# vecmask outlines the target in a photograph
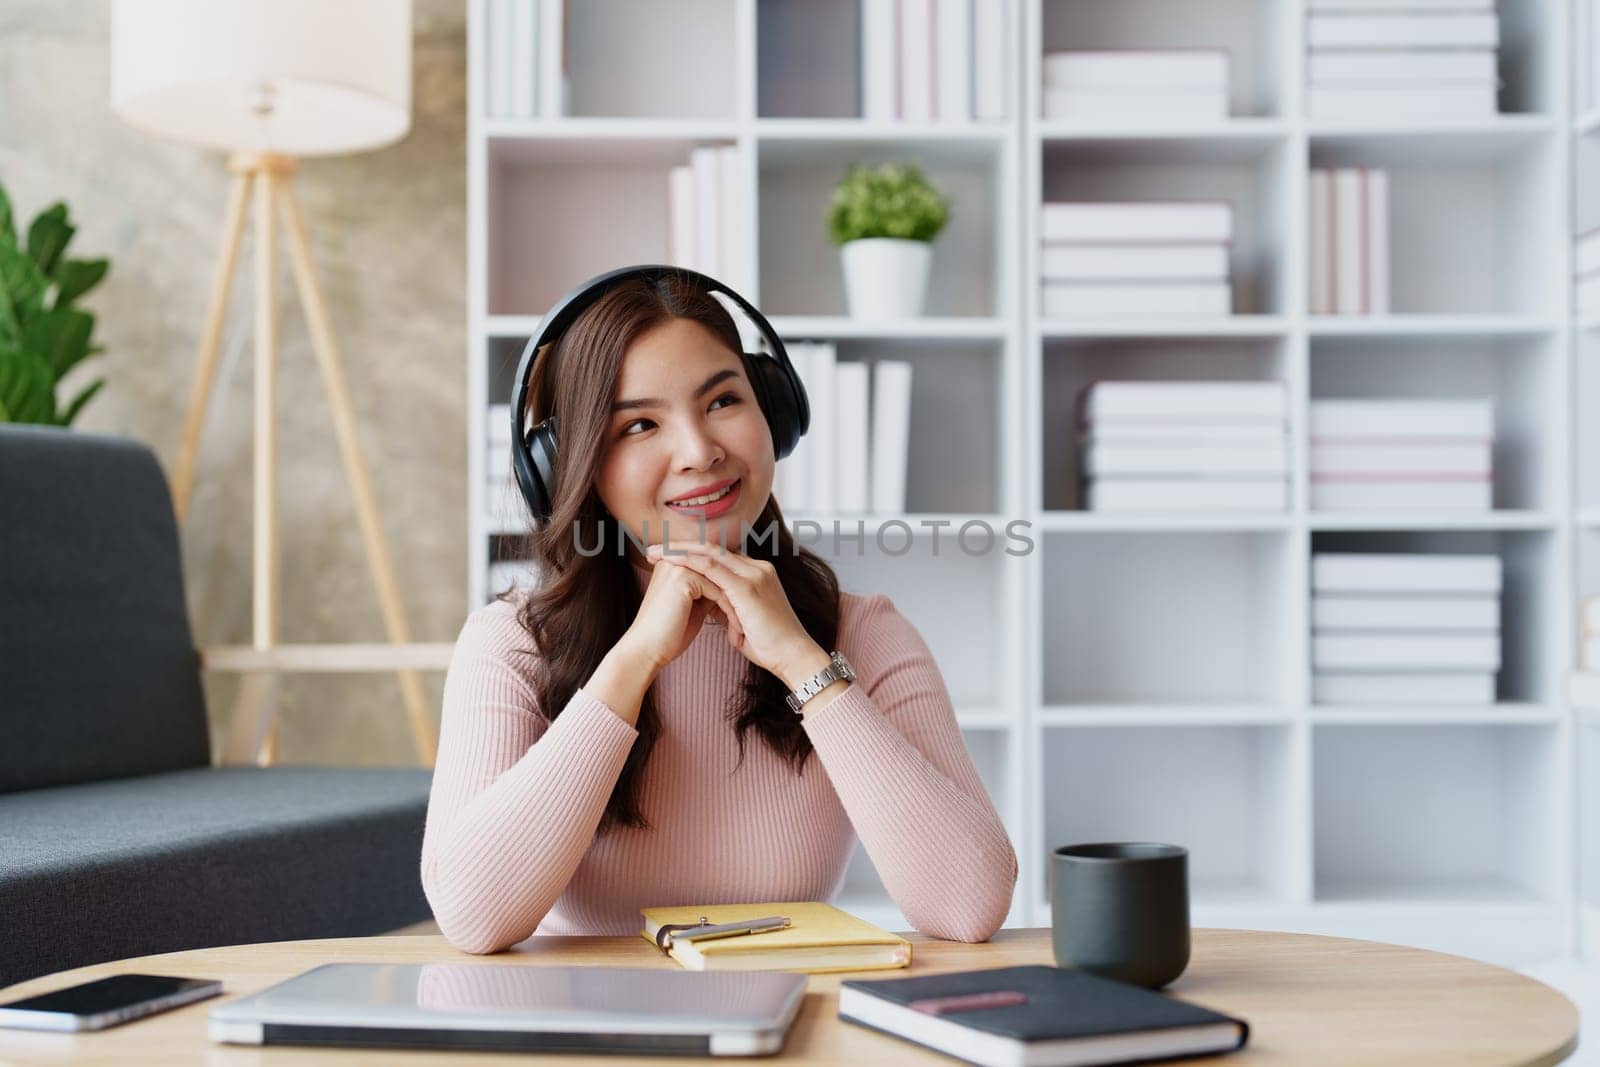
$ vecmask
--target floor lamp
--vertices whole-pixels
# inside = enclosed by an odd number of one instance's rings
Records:
[[[432,764],[436,740],[418,670],[447,665],[449,646],[412,643],[352,412],[341,358],[316,276],[293,186],[297,158],[373,150],[403,138],[411,125],[411,0],[113,0],[111,102],[114,111],[132,125],[156,134],[227,151],[233,179],[172,485],[178,522],[185,518],[246,213],[254,214],[254,370],[253,645],[243,648],[204,650],[206,667],[243,672],[226,745],[231,758],[270,762],[274,755],[276,693],[284,670],[396,670],[419,760]],[[278,547],[275,510],[277,365],[277,223],[281,217],[290,262],[351,491],[389,642],[385,645],[281,646],[278,639]]]

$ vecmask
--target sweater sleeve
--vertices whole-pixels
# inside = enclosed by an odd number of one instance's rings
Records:
[[[443,934],[456,946],[473,954],[497,951],[531,936],[572,877],[588,848],[637,732],[604,703],[579,688],[554,722],[539,710],[529,674],[531,641],[506,602],[495,602],[470,614],[458,638],[446,676],[438,753],[432,782],[421,855],[421,884]]]
[[[972,942],[987,940],[1001,925],[1010,909],[1018,870],[1013,845],[965,746],[945,684],[922,637],[885,595],[869,598],[847,633],[841,625],[840,643],[858,678],[825,707],[803,719],[804,727],[862,843],[895,902],[917,930],[939,938]]]

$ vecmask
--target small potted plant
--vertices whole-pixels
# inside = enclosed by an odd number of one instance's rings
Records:
[[[76,300],[104,279],[109,265],[106,259],[81,260],[68,258],[64,253],[75,231],[65,204],[57,202],[38,214],[23,233],[15,225],[9,196],[0,185],[0,422],[31,423],[68,427],[105,382],[101,377],[88,384],[63,408],[58,407],[57,384],[80,362],[105,350],[92,340],[96,316],[76,306]]]
[[[852,163],[833,193],[828,214],[830,236],[840,247],[848,303],[852,317],[883,319],[921,316],[924,306],[931,259],[931,243],[949,220],[948,201],[925,180],[916,164],[887,163],[868,168]]]

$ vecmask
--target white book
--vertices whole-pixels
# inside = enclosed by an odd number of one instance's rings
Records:
[[[1313,169],[1309,174],[1308,197],[1310,215],[1308,232],[1309,250],[1309,309],[1311,314],[1335,314],[1334,280],[1336,273],[1333,268],[1334,238],[1332,229],[1331,172],[1325,169]]]
[[[1355,480],[1313,476],[1310,485],[1310,508],[1321,511],[1487,511],[1492,509],[1492,480],[1486,477],[1472,480]]]
[[[1364,172],[1356,168],[1339,168],[1333,174],[1333,201],[1334,279],[1335,311],[1339,314],[1360,314],[1367,311],[1365,270],[1363,253],[1366,231],[1366,207]]]
[[[1161,417],[1111,418],[1098,419],[1082,442],[1110,446],[1129,446],[1161,448],[1250,449],[1273,450],[1287,447],[1284,422],[1279,418],[1270,417],[1244,420]]]
[[[1307,79],[1309,83],[1327,87],[1343,85],[1362,86],[1466,83],[1479,85],[1496,83],[1497,79],[1497,51],[1492,49],[1443,51],[1314,51],[1307,55]]]
[[[811,509],[823,514],[832,514],[839,506],[836,475],[839,449],[839,418],[836,368],[838,357],[833,343],[816,343],[811,350],[811,370],[816,392],[809,392],[811,411],[811,425],[808,435],[815,438],[809,495]]]
[[[1315,670],[1446,671],[1497,670],[1500,666],[1500,634],[1393,634],[1363,635],[1334,633],[1312,635],[1312,663]]]
[[[1066,244],[1045,246],[1041,249],[1040,270],[1043,281],[1219,281],[1228,278],[1228,246],[1219,244],[1205,245],[1105,245]]]
[[[1385,672],[1318,672],[1313,675],[1313,701],[1318,704],[1492,704],[1495,699],[1495,675],[1491,672],[1440,672],[1424,671],[1403,673]]]
[[[895,32],[898,0],[860,0],[861,63],[861,117],[872,121],[891,121],[897,118],[898,78],[898,44]]]
[[[838,441],[835,462],[835,480],[837,487],[836,510],[841,513],[860,514],[869,512],[871,503],[869,472],[871,451],[869,433],[870,365],[859,362],[839,362],[835,368],[835,377]]]
[[[1168,202],[1052,202],[1043,204],[1041,210],[1041,237],[1043,241],[1103,244],[1117,242],[1144,243],[1167,243],[1230,242],[1232,234],[1232,206],[1226,201]]]
[[[1502,567],[1500,556],[1487,554],[1396,553],[1339,553],[1319,552],[1313,554],[1311,567],[1312,589],[1317,592],[1394,594],[1419,593],[1446,595],[1497,594],[1501,591]]]
[[[1322,12],[1345,11],[1349,12],[1392,13],[1407,11],[1422,12],[1426,11],[1449,12],[1492,11],[1496,0],[1306,0],[1307,10]]]
[[[522,118],[531,118],[537,115],[536,96],[538,66],[537,37],[539,14],[537,0],[513,0],[513,58],[514,68],[511,107],[511,116]]]
[[[1231,313],[1231,288],[1227,282],[1047,282],[1043,284],[1041,311],[1046,316],[1088,316],[1141,314],[1158,315],[1226,315]]]
[[[1575,284],[1575,290],[1574,294],[1576,309],[1579,314],[1589,316],[1600,315],[1600,274],[1580,279]]]
[[[1084,447],[1082,469],[1089,476],[1234,477],[1252,476],[1284,478],[1288,472],[1287,444],[1281,440],[1269,448],[1245,447],[1171,447],[1108,443],[1090,439]]]
[[[936,82],[935,116],[939,121],[947,123],[967,123],[973,118],[972,81],[972,44],[971,33],[973,0],[935,0]],[[995,0],[978,0],[991,3]]]
[[[1388,12],[1374,14],[1313,10],[1307,16],[1306,39],[1308,50],[1350,48],[1496,48],[1499,43],[1499,20],[1493,11]]]
[[[505,443],[494,441],[490,441],[487,446],[485,452],[485,470],[488,477],[492,479],[512,478],[513,474],[509,441]]]
[[[1320,631],[1498,631],[1500,627],[1500,599],[1493,595],[1463,596],[1386,596],[1314,595],[1311,604],[1313,629]]]
[[[1309,433],[1314,442],[1320,439],[1353,441],[1436,439],[1460,438],[1478,440],[1492,438],[1494,431],[1494,401],[1488,397],[1456,400],[1401,400],[1397,399],[1311,400],[1309,407]]]
[[[694,173],[696,235],[695,252],[696,270],[720,279],[723,266],[721,259],[721,167],[719,149],[714,146],[703,146],[690,149],[690,165]]]
[[[745,230],[743,224],[743,178],[738,145],[728,145],[718,148],[719,176],[719,191],[722,197],[719,222],[720,250],[719,274],[712,275],[738,290],[748,289],[748,278],[743,269]]]
[[[1100,512],[1284,511],[1289,501],[1287,480],[1202,478],[1091,478],[1086,483],[1086,509]]]
[[[933,120],[935,103],[934,0],[899,0],[899,27],[900,75],[899,118],[912,122],[924,122]]]
[[[1389,288],[1390,269],[1389,258],[1389,186],[1387,170],[1371,169],[1363,172],[1366,180],[1366,224],[1365,261],[1367,312],[1380,315],[1388,314],[1390,309]]]
[[[874,513],[888,515],[903,514],[907,509],[906,489],[909,454],[911,407],[912,365],[909,361],[881,360],[873,365],[870,475],[871,509]]]
[[[1228,116],[1228,99],[1225,89],[1153,89],[1147,90],[1113,89],[1100,90],[1051,88],[1044,91],[1042,97],[1043,119],[1085,122],[1134,122],[1147,125],[1189,124],[1225,121]]]
[[[1451,84],[1388,86],[1310,85],[1307,90],[1307,117],[1314,121],[1367,123],[1416,122],[1462,122],[1492,117],[1498,113],[1498,87],[1493,81],[1476,84],[1455,83]]]
[[[566,0],[540,0],[538,37],[540,48],[538,67],[539,82],[537,92],[541,115],[545,118],[563,117],[569,113],[571,88],[566,45]]]
[[[1281,424],[1287,417],[1288,397],[1281,381],[1096,381],[1085,388],[1081,395],[1081,411],[1085,421],[1097,426],[1102,420],[1123,419],[1207,418],[1218,420],[1268,420]]]
[[[487,115],[492,118],[508,117],[511,113],[514,73],[514,59],[513,55],[515,27],[513,23],[512,0],[488,0],[485,30],[487,49]]]
[[[780,506],[786,513],[811,511],[811,476],[817,437],[817,408],[820,404],[812,371],[812,354],[815,346],[811,343],[785,340],[785,349],[806,393],[812,415],[809,429],[799,439],[788,457],[778,465],[783,468],[783,495],[778,498]]]
[[[697,199],[693,166],[680,164],[669,171],[669,199],[670,251],[671,261],[674,265],[697,270],[697,226],[696,221]]]
[[[541,570],[536,561],[530,560],[507,560],[490,563],[488,567],[486,584],[489,601],[493,599],[499,594],[516,589],[537,589],[541,579]]]
[[[1310,473],[1314,475],[1383,475],[1403,479],[1432,475],[1475,475],[1487,479],[1492,473],[1492,440],[1480,439],[1471,441],[1376,444],[1312,442],[1310,449]]]
[[[1072,50],[1045,52],[1042,62],[1043,86],[1047,89],[1106,90],[1194,90],[1221,91],[1225,97],[1229,86],[1229,54],[1222,49],[1178,49]]]
[[[1600,229],[1594,229],[1579,235],[1575,240],[1574,250],[1575,254],[1574,272],[1576,276],[1581,277],[1600,272]]]
[[[1576,671],[1569,675],[1567,689],[1568,699],[1573,706],[1588,708],[1600,708],[1600,673]]]
[[[981,121],[997,121],[1006,119],[1006,102],[1005,87],[1010,67],[1009,58],[1007,23],[1013,0],[975,0],[973,7],[972,39],[973,83],[973,104],[975,118]]]

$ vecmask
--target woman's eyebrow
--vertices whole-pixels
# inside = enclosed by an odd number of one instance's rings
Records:
[[[612,413],[635,409],[666,406],[666,400],[652,397],[623,400],[614,402],[611,409]],[[714,373],[695,390],[694,397],[699,398],[718,384],[728,379],[738,377],[739,371],[729,368]]]

